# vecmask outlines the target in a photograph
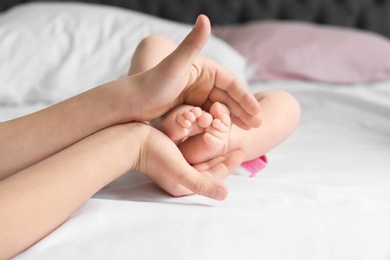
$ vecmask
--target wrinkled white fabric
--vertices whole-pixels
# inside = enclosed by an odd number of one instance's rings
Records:
[[[165,35],[178,45],[190,31],[192,26],[166,20],[137,12],[124,9],[100,5],[80,3],[32,3],[18,6],[4,13],[0,13],[0,103],[7,104],[20,104],[24,102],[57,102],[95,86],[114,80],[127,74],[131,57],[138,43],[145,37],[151,34]],[[226,43],[216,37],[212,36],[207,45],[202,51],[203,54],[223,64],[233,71],[244,81],[246,76],[246,60]]]
[[[226,201],[218,202],[198,196],[175,198],[170,197],[144,177],[133,173],[128,174],[110,184],[98,193],[74,214],[72,218],[47,237],[20,255],[15,259],[175,259],[292,259],[303,260],[322,259],[326,260],[367,259],[386,260],[390,255],[390,163],[388,159],[390,152],[390,90],[388,82],[358,86],[348,86],[293,82],[275,82],[266,84],[255,84],[251,86],[254,91],[269,89],[287,89],[298,98],[302,106],[302,119],[295,133],[285,142],[267,154],[269,165],[254,178],[232,175],[225,180],[231,193]]]

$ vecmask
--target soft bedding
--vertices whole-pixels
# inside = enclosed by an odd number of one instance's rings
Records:
[[[376,33],[350,28],[345,28],[327,25],[320,25],[308,22],[286,21],[261,21],[244,24],[218,26],[213,29],[213,33],[231,45],[243,55],[253,67],[254,72],[250,79],[252,81],[279,79],[292,79],[351,84],[365,82],[372,82],[390,79],[390,43],[387,38]]]
[[[99,85],[126,75],[130,62],[131,57],[138,43],[146,36],[152,34],[158,34],[170,37],[174,42],[179,43],[190,30],[192,26],[170,21],[128,10],[112,7],[79,3],[35,3],[17,6],[0,15],[0,51],[1,55],[0,64],[0,80],[2,87],[0,94],[0,103],[13,104],[19,104],[25,102],[57,102],[65,98]],[[203,54],[223,64],[236,73],[239,78],[246,80],[246,60],[225,42],[213,36],[206,47],[202,50]]]
[[[250,84],[253,91],[269,89],[285,89],[293,93],[300,101],[303,113],[301,123],[290,139],[268,154],[269,165],[254,178],[245,177],[234,174],[226,179],[230,194],[226,201],[218,202],[198,196],[175,198],[169,196],[141,175],[130,173],[115,181],[99,192],[80,209],[68,221],[47,237],[15,259],[229,259],[376,259],[384,260],[390,258],[390,163],[388,159],[390,152],[390,122],[388,118],[390,111],[390,93],[389,82],[353,86],[303,82],[281,81]],[[8,110],[1,109],[1,115]]]
[[[351,259],[390,260],[390,119],[390,82],[360,83],[353,85],[285,80],[250,83],[250,89],[254,92],[271,89],[284,89],[295,95],[302,107],[302,119],[297,129],[288,140],[267,154],[268,166],[253,178],[241,176],[239,169],[225,180],[231,194],[225,201],[217,202],[197,195],[178,198],[172,198],[143,176],[136,173],[129,173],[103,188],[58,229],[14,259],[206,259]],[[132,48],[141,37],[152,32],[174,34],[178,41],[188,28],[139,14],[112,8],[72,4],[32,4],[18,7],[0,16],[0,37],[5,40],[0,42],[0,122],[32,112],[100,83],[124,75]],[[245,79],[246,61],[236,51],[217,38],[212,38],[204,53],[229,67]],[[119,32],[115,30],[122,21],[138,32],[136,37],[127,39],[128,31]],[[100,20],[105,27],[89,31],[80,25],[93,24]],[[17,21],[28,13],[30,24]],[[35,32],[26,36],[29,26],[34,26]],[[43,27],[49,17],[57,19]],[[51,41],[39,43],[40,36]],[[154,29],[146,28],[148,23],[155,24]],[[143,29],[140,33],[136,25]]]

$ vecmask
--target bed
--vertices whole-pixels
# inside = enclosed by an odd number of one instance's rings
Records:
[[[224,181],[231,192],[225,201],[215,201],[196,195],[177,198],[170,197],[144,176],[136,173],[129,173],[109,184],[88,201],[63,225],[15,258],[19,260],[40,259],[282,259],[358,259],[381,260],[390,259],[390,45],[388,38],[390,34],[390,1],[265,1],[172,1],[134,1],[89,1],[68,3],[61,1],[2,1],[0,9],[0,122],[33,112],[92,87],[125,75],[132,52],[141,38],[152,33],[165,34],[178,43],[189,30],[198,13],[207,13],[213,24],[213,35],[203,53],[226,66],[241,78],[253,92],[271,89],[282,89],[290,92],[300,101],[303,118],[290,138],[267,154],[268,166],[254,177],[245,176],[243,169],[238,169]]]

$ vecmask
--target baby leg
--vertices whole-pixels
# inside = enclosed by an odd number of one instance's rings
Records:
[[[210,114],[203,111],[198,107],[187,105],[182,105],[173,109],[168,113],[161,118],[152,122],[152,125],[158,129],[163,132],[172,140],[177,144],[181,143],[185,139],[192,136],[205,132],[205,129],[210,126],[213,120],[212,116]]]
[[[139,44],[136,49],[132,58],[130,67],[127,75],[131,75],[146,71],[152,68],[158,64],[176,48],[175,44],[169,39],[163,36],[157,35],[152,35],[143,39]]]
[[[231,126],[230,111],[226,106],[217,102],[212,105],[210,109],[210,113],[213,117],[212,123],[205,129],[204,133],[193,136],[190,137],[183,142],[178,145],[178,146],[182,153],[189,163],[194,164],[206,161],[211,159],[215,157],[226,153],[228,149],[228,144]]]

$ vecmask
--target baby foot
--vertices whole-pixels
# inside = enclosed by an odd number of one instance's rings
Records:
[[[231,126],[230,111],[226,106],[220,103],[216,102],[211,106],[209,114],[210,113],[214,119],[212,121],[202,134],[195,135],[190,137],[183,142],[179,144],[179,148],[186,159],[190,164],[195,164],[207,161],[218,156],[226,153],[228,148],[228,144]]]
[[[201,108],[188,105],[183,105],[177,107],[172,110],[165,116],[161,120],[158,128],[168,136],[172,140],[177,144],[181,143],[181,142],[187,138],[204,132],[207,127],[209,127],[213,120],[211,115],[201,110]]]
[[[225,154],[227,151],[229,137],[230,133],[231,125],[230,111],[226,105],[216,102],[210,108],[210,113],[214,118],[210,126],[206,128],[203,138],[205,144],[210,150],[214,151],[214,156]]]

